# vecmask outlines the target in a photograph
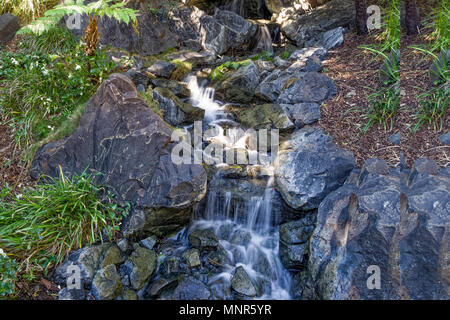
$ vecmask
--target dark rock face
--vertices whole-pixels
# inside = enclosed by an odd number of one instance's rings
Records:
[[[321,116],[320,107],[317,103],[301,103],[299,104],[295,104],[291,105],[287,104],[281,106],[285,111],[289,117],[295,124],[299,129],[306,125],[312,124],[319,120]]]
[[[178,284],[174,291],[168,295],[165,295],[160,298],[163,300],[206,300],[210,298],[211,294],[210,290],[204,283],[197,279],[191,276],[187,276],[183,275],[178,280]]]
[[[333,0],[328,2],[324,5],[313,10],[310,14],[298,15],[294,15],[282,22],[281,29],[286,36],[300,47],[306,46],[306,42],[311,43],[315,43],[323,41],[323,34],[326,32],[339,27],[347,27],[353,25],[355,18],[355,9],[354,2],[350,0]]]
[[[285,144],[284,148],[281,148],[275,163],[275,180],[277,189],[290,207],[299,210],[307,211],[318,208],[320,203],[328,194],[341,186],[354,166],[354,158],[352,152],[340,149],[335,145],[330,136],[326,135],[319,127],[312,126],[303,128],[293,133],[289,142]]]
[[[38,150],[32,164],[30,172],[31,176],[36,179],[42,174],[54,177],[59,176],[59,165],[66,176],[70,177],[75,173],[79,174],[87,168],[104,173],[96,178],[99,184],[110,186],[121,202],[128,201],[133,205],[133,211],[123,225],[123,233],[127,236],[138,236],[144,238],[150,233],[160,236],[184,226],[188,222],[192,204],[204,197],[206,186],[206,173],[201,165],[175,165],[171,159],[171,151],[175,144],[170,142],[172,131],[157,115],[152,112],[138,94],[131,80],[122,75],[114,74],[102,84],[95,95],[89,100],[79,126],[72,135],[59,141],[49,143]]]
[[[449,250],[449,236],[450,218],[448,214],[450,206],[450,179],[439,171],[433,160],[417,160],[412,170],[389,169],[384,161],[373,159],[367,161],[363,169],[353,171],[344,185],[327,196],[320,205],[317,217],[317,226],[311,239],[309,261],[307,275],[302,275],[303,298],[340,299],[449,299],[449,283],[448,262],[446,256]],[[375,290],[371,285],[377,284],[374,278],[368,278],[376,273],[380,276],[379,289]]]
[[[0,16],[0,44],[6,43],[12,39],[20,28],[19,18],[11,14],[7,13]]]
[[[245,270],[241,265],[240,267],[236,268],[236,270],[231,281],[231,285],[232,287],[238,294],[250,297],[256,296],[257,292],[257,290],[255,286],[251,280],[249,276]]]
[[[252,61],[249,65],[242,67],[237,71],[228,76],[225,81],[221,84],[219,90],[224,92],[226,97],[227,101],[241,103],[249,103],[253,99],[255,90],[259,83],[260,77],[259,69]]]

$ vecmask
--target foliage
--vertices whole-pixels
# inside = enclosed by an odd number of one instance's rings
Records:
[[[228,61],[221,65],[217,67],[211,72],[210,77],[213,82],[222,80],[224,75],[229,71],[234,70],[238,70],[240,67],[249,65],[251,61],[249,60],[245,60],[237,62],[229,61]]]
[[[8,296],[13,294],[15,286],[14,283],[17,279],[17,272],[18,266],[15,260],[9,258],[0,247],[0,300]]]
[[[430,90],[424,92],[417,97],[419,101],[421,108],[417,114],[418,121],[414,127],[412,132],[417,132],[421,126],[425,124],[429,124],[433,126],[435,130],[442,130],[443,128],[444,121],[448,115],[448,106],[450,105],[450,101],[448,93],[448,84],[442,84],[441,86],[435,87]],[[420,90],[422,88],[416,88]]]
[[[388,87],[383,87],[378,90],[373,90],[374,92],[368,96],[370,108],[366,115],[368,121],[363,128],[363,132],[365,133],[375,124],[380,124],[384,125],[384,129],[392,129],[393,126],[394,116],[398,109],[400,104],[400,92],[398,84],[394,84]]]
[[[267,61],[272,61],[274,60],[274,56],[273,52],[267,51],[263,51],[251,57],[251,60],[254,61],[260,60]]]
[[[106,56],[106,52],[98,51],[94,57],[87,57],[73,38],[67,37],[65,41],[57,37],[58,31],[49,30],[36,37],[27,37],[19,48],[19,52],[15,53],[0,51],[0,102],[6,115],[11,121],[18,144],[27,149],[33,142],[44,139],[65,121],[77,107],[91,96],[98,86],[113,70],[115,66]],[[67,33],[61,33],[59,37],[66,37]],[[49,38],[53,41],[46,42]]]
[[[58,0],[1,0],[0,15],[8,12],[18,16],[21,22],[26,24],[32,20],[37,18],[43,14],[47,10],[53,7],[58,4]]]
[[[180,81],[181,80],[191,71],[193,67],[192,63],[188,62],[182,61],[176,59],[171,62],[175,63],[177,66],[175,70],[174,70],[171,76],[171,79]]]
[[[94,175],[88,174],[86,170],[80,175],[75,175],[70,179],[65,178],[61,171],[59,179],[47,178],[46,183],[38,184],[34,189],[22,190],[22,194],[17,195],[13,201],[7,202],[0,202],[0,245],[17,258],[27,256],[21,263],[21,270],[32,276],[35,272],[46,271],[54,263],[60,263],[68,251],[108,238],[110,240],[118,229],[122,219],[127,213],[128,208],[123,209],[112,203],[113,197],[105,188],[94,185]],[[106,200],[102,202],[97,199],[101,195],[105,195]]]
[[[425,29],[429,29],[433,30],[431,34],[426,36],[431,43],[429,47],[429,51],[436,53],[448,50],[449,46],[450,37],[449,32],[449,25],[450,13],[449,0],[442,0],[441,5],[437,8],[433,9],[432,20],[430,23],[426,24]]]

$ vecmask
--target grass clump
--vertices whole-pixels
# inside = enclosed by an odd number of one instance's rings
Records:
[[[36,18],[40,17],[45,11],[52,8],[58,4],[59,0],[2,0],[0,8],[0,15],[7,13],[11,13],[19,17],[21,23],[25,24]]]
[[[177,66],[175,70],[173,72],[171,76],[171,80],[175,80],[179,81],[183,79],[192,69],[193,67],[192,63],[188,62],[184,62],[176,59],[177,60],[173,60],[172,63],[175,63]]]
[[[9,201],[0,202],[0,246],[6,250],[10,256],[17,258],[20,262],[20,271],[26,272],[26,276],[31,280],[36,272],[46,271],[54,264],[60,263],[69,251],[80,248],[87,244],[91,244],[106,238],[110,240],[118,230],[122,219],[127,213],[128,208],[122,209],[113,203],[113,196],[105,188],[94,184],[95,176],[84,172],[80,175],[75,175],[70,179],[65,178],[61,171],[59,179],[47,178],[47,183],[39,184],[34,188],[26,190]],[[106,201],[99,201],[99,195],[105,195]]]

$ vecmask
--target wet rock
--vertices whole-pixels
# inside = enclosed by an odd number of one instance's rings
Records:
[[[297,79],[284,90],[281,93],[277,100],[277,103],[282,104],[313,103],[321,103],[328,100],[337,93],[337,89],[332,80],[323,74],[312,72],[308,72],[304,73],[299,73]]]
[[[93,280],[92,286],[91,293],[96,300],[110,300],[114,299],[119,295],[122,290],[122,286],[119,275],[114,265],[109,265],[104,268],[100,269],[96,274]]]
[[[2,44],[6,43],[11,40],[15,36],[16,32],[20,29],[20,25],[19,18],[9,13],[4,13],[6,14],[0,15],[0,44]]]
[[[147,238],[140,241],[139,243],[141,246],[150,250],[154,249],[154,248],[156,244],[158,239],[154,236],[151,236]]]
[[[100,267],[104,268],[109,265],[117,265],[123,263],[125,260],[123,255],[121,251],[117,245],[115,244],[111,244],[104,254],[103,260]]]
[[[447,133],[440,136],[439,139],[440,142],[446,145],[450,145],[450,131],[448,132]]]
[[[251,128],[256,130],[263,129],[278,129],[281,131],[288,131],[294,129],[295,127],[291,120],[289,118],[287,114],[281,106],[276,104],[265,104],[263,105],[259,105],[252,107],[239,108],[235,108],[231,110],[237,121],[246,127]]]
[[[208,287],[204,283],[197,279],[191,276],[183,275],[179,277],[177,287],[170,294],[162,295],[160,298],[164,300],[206,300],[211,297],[211,293]]]
[[[251,236],[250,232],[243,230],[236,230],[232,235],[230,241],[232,244],[239,245],[246,247],[247,247],[251,240]]]
[[[317,208],[322,200],[331,192],[342,185],[355,164],[354,158],[352,152],[342,150],[335,145],[330,137],[323,132],[319,127],[305,127],[292,134],[291,139],[280,151],[275,162],[275,178],[276,188],[290,207],[307,211]]]
[[[312,124],[318,121],[321,117],[320,106],[316,103],[302,103],[298,104],[292,104],[294,105],[286,104],[282,104],[281,106],[289,117],[295,123],[296,127],[301,128],[306,125]]]
[[[125,253],[130,249],[130,246],[128,240],[124,238],[125,239],[121,239],[117,244],[117,245],[122,252]]]
[[[231,281],[231,288],[239,294],[250,297],[253,297],[257,295],[257,290],[255,286],[252,282],[250,278],[245,270],[242,266],[238,266],[240,267],[237,267]]]
[[[120,295],[119,299],[122,300],[132,301],[140,299],[138,297],[138,296],[135,291],[131,290],[126,290]]]
[[[176,144],[170,143],[172,131],[146,104],[137,92],[131,80],[122,75],[112,74],[100,87],[87,104],[79,126],[71,136],[46,144],[37,151],[30,170],[30,175],[37,180],[42,174],[58,178],[60,165],[66,177],[70,178],[74,174],[81,174],[86,168],[103,174],[96,176],[96,183],[109,186],[117,196],[115,200],[121,203],[129,202],[133,209],[123,222],[121,231],[127,237],[145,238],[152,234],[161,236],[180,229],[189,221],[193,204],[202,199],[206,190],[206,173],[201,165],[175,164],[171,158],[171,152]]]
[[[182,102],[176,95],[169,90],[164,88],[157,88],[152,91],[154,100],[158,102],[160,107],[164,113],[164,118],[170,125],[178,126],[192,123],[195,121],[199,121],[203,120],[205,111],[203,109],[195,107],[187,103]]]
[[[124,263],[124,273],[129,275],[131,285],[133,289],[138,290],[142,289],[146,283],[150,278],[156,269],[157,265],[157,258],[156,253],[152,250],[147,249],[139,246],[130,256],[128,260]]]
[[[183,256],[187,263],[188,267],[193,268],[200,267],[201,265],[200,257],[198,249],[191,249],[186,252],[185,253]]]
[[[245,103],[249,103],[253,98],[255,90],[259,83],[260,75],[258,67],[251,61],[247,66],[243,66],[237,71],[227,76],[227,77],[221,84],[219,90],[225,93],[226,100],[230,102]]]
[[[175,63],[164,61],[156,61],[152,66],[147,69],[147,71],[159,77],[167,78],[168,80],[172,74],[175,70],[177,66]]]
[[[312,42],[317,43],[322,39],[324,32],[330,31],[339,27],[348,27],[353,25],[355,20],[355,6],[353,0],[333,0],[328,2],[324,5],[317,8],[308,14],[302,15],[296,15],[295,12],[292,16],[288,16],[281,24],[281,30],[291,41],[295,42],[298,47],[304,47],[306,42],[310,43]]]
[[[171,277],[178,274],[183,271],[180,265],[180,258],[176,256],[168,256],[170,257],[166,257],[161,265],[160,269],[160,273],[164,276],[167,277]]]
[[[177,286],[178,282],[177,278],[168,278],[170,279],[164,278],[160,278],[152,283],[150,287],[149,292],[150,297],[157,297],[163,293],[165,291],[173,289]]]
[[[214,250],[218,247],[219,241],[217,237],[214,233],[214,232],[208,229],[204,229],[206,230],[196,230],[191,233],[188,237],[190,245],[201,250]]]
[[[213,299],[222,300],[227,300],[231,298],[231,294],[232,294],[229,282],[223,279],[218,279],[209,285],[210,289]]]

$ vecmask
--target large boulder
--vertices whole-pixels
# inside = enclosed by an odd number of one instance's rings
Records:
[[[0,15],[0,44],[6,43],[12,39],[20,28],[19,18],[9,13],[5,13],[7,14]]]
[[[287,16],[283,21],[279,21],[281,24],[281,30],[291,41],[295,42],[297,46],[302,47],[306,45],[306,43],[310,44],[324,41],[324,33],[339,27],[349,27],[354,23],[355,17],[355,6],[353,0],[333,0],[326,3],[322,6],[318,7],[308,14],[298,15],[296,11],[292,16]],[[326,38],[327,38],[332,35],[327,35]]]
[[[248,103],[254,98],[255,90],[259,83],[260,78],[260,74],[259,70],[257,66],[254,62],[251,62],[247,65],[242,67],[235,72],[230,73],[226,75],[226,79],[221,83],[218,89],[219,92],[224,92],[225,97],[229,102],[244,103]]]
[[[320,127],[313,126],[303,128],[292,134],[291,139],[281,146],[279,153],[275,162],[275,176],[276,188],[280,193],[289,206],[295,209],[306,211],[318,208],[320,203],[328,194],[341,186],[344,182],[350,172],[354,168],[355,162],[352,152],[343,150],[337,147],[330,136],[326,135]]]
[[[385,161],[370,159],[365,164],[362,170],[354,170],[344,185],[327,196],[321,203],[318,211],[316,228],[310,241],[308,271],[301,288],[303,298],[336,299],[449,299],[450,272],[448,267],[449,235],[450,219],[448,215],[450,204],[450,179],[433,161],[421,159],[416,161],[412,170],[396,168],[390,170]]]
[[[189,220],[193,204],[202,199],[206,191],[206,173],[201,165],[175,164],[171,158],[171,152],[175,145],[171,140],[172,131],[163,120],[149,108],[137,92],[131,80],[123,75],[113,74],[100,87],[87,104],[79,126],[71,136],[45,145],[38,150],[31,165],[30,174],[35,180],[43,174],[52,177],[59,177],[59,166],[66,176],[70,177],[74,174],[80,174],[86,169],[103,173],[96,177],[97,183],[108,186],[117,196],[119,203],[128,202],[132,204],[132,211],[122,226],[122,231],[127,237],[136,236],[144,238],[151,234],[162,236],[183,227]]]

